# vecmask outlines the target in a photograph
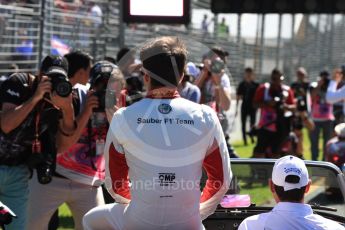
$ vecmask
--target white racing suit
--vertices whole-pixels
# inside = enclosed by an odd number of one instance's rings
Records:
[[[229,186],[232,175],[229,156],[221,126],[215,112],[209,106],[197,104],[181,98],[176,94],[170,98],[161,99],[155,98],[146,98],[126,108],[122,108],[114,114],[107,137],[105,149],[106,169],[106,187],[118,204],[111,204],[93,209],[85,215],[83,223],[85,229],[133,229],[148,230],[161,229],[196,230],[203,229],[201,221],[213,213]],[[203,167],[209,176],[206,185],[201,193],[199,184]]]

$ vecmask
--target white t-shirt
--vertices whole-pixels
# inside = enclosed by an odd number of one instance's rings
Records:
[[[332,103],[333,104],[339,102],[343,102],[343,112],[345,115],[345,86],[344,86],[337,90],[337,82],[333,81],[330,81],[329,85],[327,90],[326,99],[328,103]]]
[[[206,104],[212,101],[215,101],[215,88],[214,84],[213,84],[211,79],[206,82],[205,87],[206,92],[204,92],[205,94],[205,102]],[[221,87],[223,87],[225,91],[230,91],[231,87],[230,83],[230,79],[228,75],[224,73],[221,77],[221,81],[220,83]]]
[[[237,230],[277,230],[275,229],[284,230],[326,230],[341,230],[345,229],[345,228],[336,222],[325,218],[319,215],[313,213],[313,211],[310,205],[300,203],[280,202],[273,208],[274,209],[270,212],[252,216],[245,219],[241,224]]]

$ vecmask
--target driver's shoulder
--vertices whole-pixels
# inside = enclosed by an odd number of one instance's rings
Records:
[[[309,219],[312,219],[315,224],[321,229],[326,230],[345,230],[345,227],[341,226],[338,222],[328,219],[322,216],[317,214],[313,214]]]
[[[244,219],[239,228],[239,230],[243,230],[246,229],[250,230],[253,229],[264,229],[265,223],[269,215],[269,213],[262,213],[260,214],[251,216]]]

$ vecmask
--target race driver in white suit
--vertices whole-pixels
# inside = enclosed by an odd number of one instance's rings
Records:
[[[83,225],[86,230],[105,229],[113,229],[120,230],[124,229],[157,230],[165,229],[180,230],[203,230],[202,220],[212,214],[228,189],[232,176],[229,156],[221,126],[215,112],[208,106],[194,103],[180,97],[177,91],[177,86],[181,82],[186,61],[186,48],[180,39],[176,37],[159,37],[148,42],[141,48],[140,57],[143,64],[144,80],[148,87],[147,97],[126,108],[119,109],[114,115],[112,119],[106,142],[106,187],[115,199],[116,203],[97,207],[91,210],[84,216]],[[207,174],[208,178],[201,193],[199,185],[203,167]]]

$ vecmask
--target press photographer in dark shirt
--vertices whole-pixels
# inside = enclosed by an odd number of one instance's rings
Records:
[[[237,106],[239,102],[239,100],[242,100],[241,109],[242,134],[243,138],[244,144],[247,145],[247,136],[246,126],[248,115],[250,119],[250,127],[254,127],[256,118],[256,113],[257,109],[253,107],[253,100],[256,90],[257,89],[259,85],[258,83],[254,81],[254,72],[252,68],[246,68],[244,72],[244,78],[239,85],[237,89],[236,96],[237,94],[236,115],[237,113]],[[251,137],[252,142],[254,142],[254,140],[252,136]]]
[[[310,95],[310,84],[307,80],[308,74],[304,67],[299,67],[296,72],[297,80],[291,84],[291,88],[294,92],[296,104],[296,110],[293,117],[292,124],[293,131],[298,140],[297,142],[295,155],[303,159],[303,135],[302,130],[305,126],[310,132],[314,127],[314,123],[309,117],[309,112],[310,103],[308,103]]]
[[[259,108],[260,108],[260,116],[257,135],[257,144],[253,151],[253,157],[258,158],[274,158],[278,157],[284,153],[282,146],[283,142],[288,138],[290,131],[290,118],[295,108],[295,101],[293,91],[287,85],[283,84],[284,76],[278,69],[274,69],[271,74],[271,81],[260,85],[256,91],[254,98],[253,104]]]
[[[57,56],[47,56],[42,62],[41,67],[37,76],[26,73],[17,73],[12,75],[3,84],[1,90],[2,106],[0,142],[0,200],[6,203],[18,216],[7,229],[24,229],[26,218],[26,214],[28,195],[28,182],[30,175],[29,166],[37,170],[37,179],[42,183],[49,183],[55,166],[55,158],[57,151],[62,152],[68,147],[65,143],[74,132],[76,128],[76,123],[74,117],[74,111],[72,101],[70,84],[67,79],[68,66],[67,62],[64,58]]]

